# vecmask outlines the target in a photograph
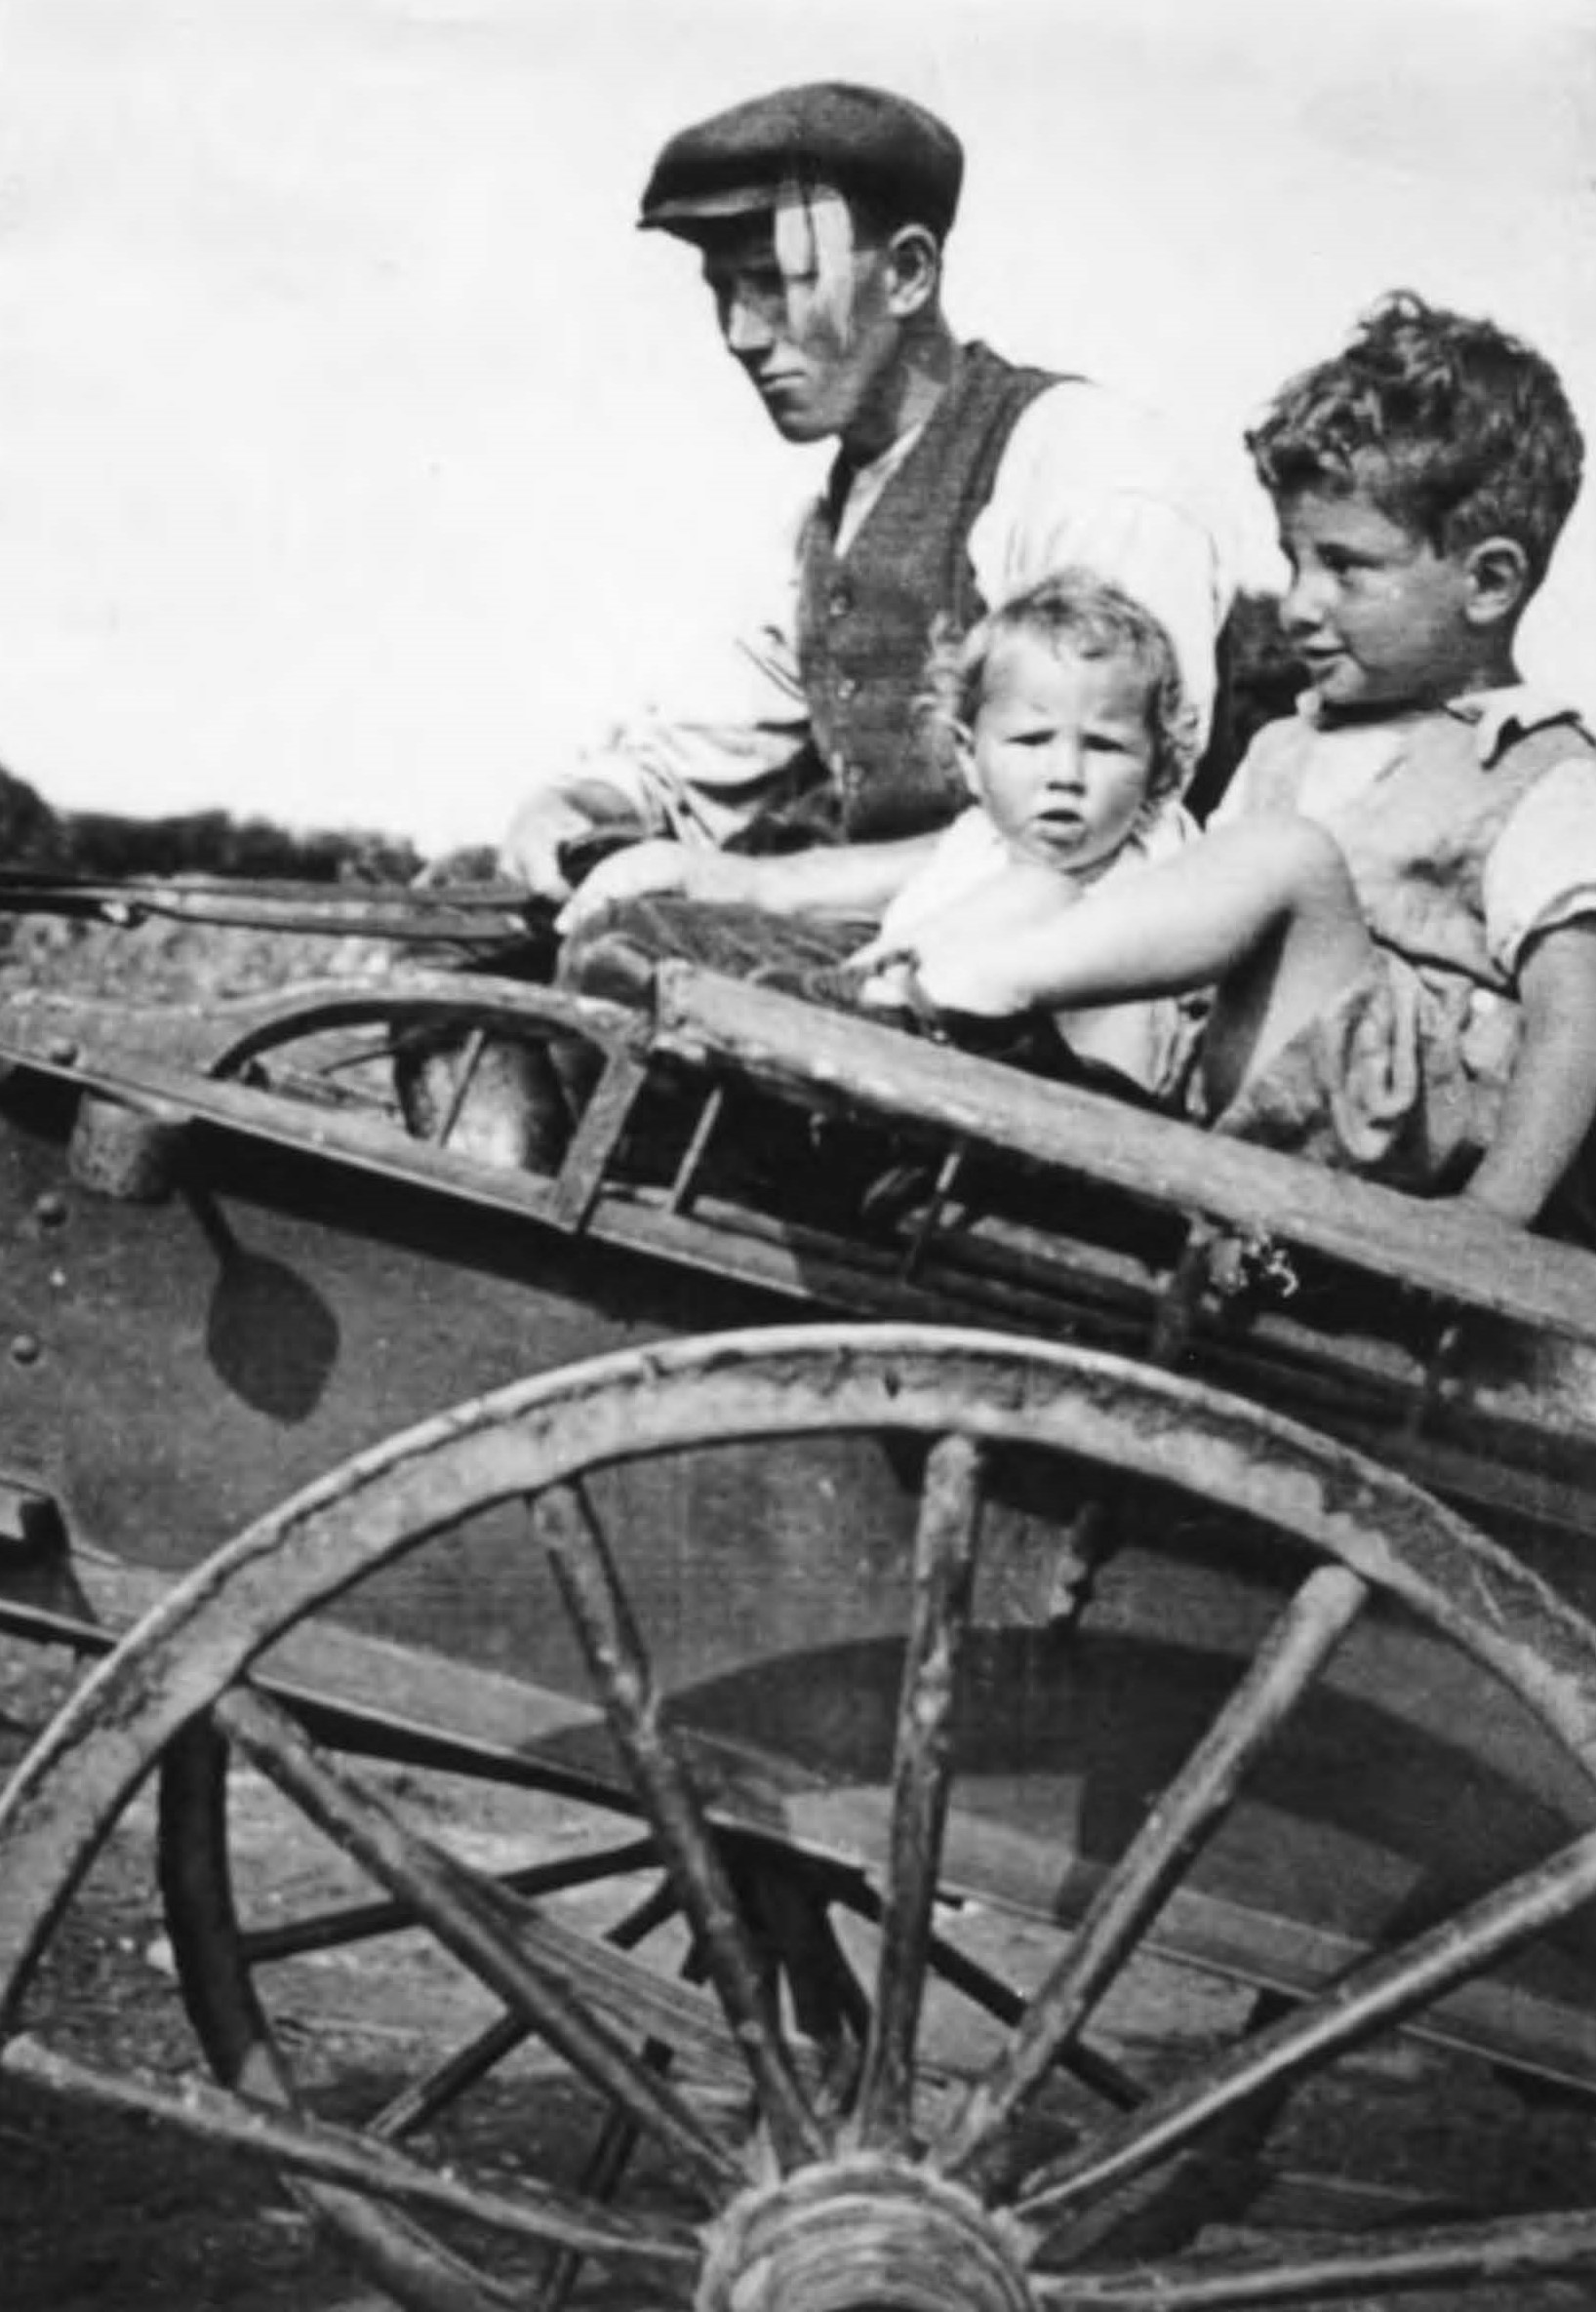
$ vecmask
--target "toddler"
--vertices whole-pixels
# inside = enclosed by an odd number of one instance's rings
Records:
[[[568,936],[562,977],[591,992],[632,994],[662,956],[682,956],[823,1001],[895,1007],[921,1026],[993,1048],[1048,1073],[1104,1072],[1154,1097],[1168,1097],[1180,1078],[1190,1040],[1190,1006],[1156,992],[1135,1001],[1029,1013],[1023,1024],[938,1016],[922,999],[912,959],[943,935],[985,948],[1043,931],[1089,893],[1107,893],[1196,839],[1177,797],[1191,767],[1196,728],[1163,626],[1117,587],[1083,571],[1067,570],[1004,605],[959,644],[942,644],[934,656],[925,709],[963,768],[973,805],[939,834],[764,858],[646,842],[613,861],[605,905],[585,908],[579,894],[560,922]],[[630,896],[617,903],[612,877],[624,869]]]

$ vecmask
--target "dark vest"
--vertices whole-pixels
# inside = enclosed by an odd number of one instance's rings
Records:
[[[970,800],[957,764],[933,740],[919,712],[934,627],[964,633],[985,611],[967,550],[970,530],[990,497],[999,463],[1018,416],[1057,378],[1037,370],[1015,367],[978,343],[962,348],[955,371],[917,442],[871,509],[846,554],[834,550],[842,495],[840,473],[808,521],[801,549],[797,654],[813,733],[797,777],[803,791],[766,815],[751,832],[750,848],[778,849],[833,841],[887,840],[934,829],[949,821]]]

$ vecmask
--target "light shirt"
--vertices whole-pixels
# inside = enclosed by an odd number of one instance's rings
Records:
[[[1596,762],[1571,734],[1570,757],[1538,778],[1511,812],[1481,866],[1481,897],[1488,951],[1509,980],[1515,979],[1521,952],[1531,937],[1596,912]],[[1294,806],[1332,833],[1406,746],[1416,717],[1402,714],[1379,720],[1339,722],[1322,715],[1314,693],[1298,700],[1298,713],[1316,735],[1301,756]],[[1567,703],[1522,684],[1461,697],[1433,711],[1473,726],[1478,758],[1488,769],[1510,738],[1570,719]],[[1210,823],[1218,826],[1258,808],[1249,775],[1256,758],[1248,753]]]
[[[1161,618],[1171,637],[1193,704],[1205,729],[1215,692],[1214,645],[1233,591],[1230,527],[1206,500],[1151,415],[1106,389],[1085,381],[1062,380],[1043,390],[1019,415],[999,460],[990,498],[971,527],[968,549],[980,597],[991,608],[1064,567],[1081,565],[1117,583]],[[797,635],[799,524],[788,540],[782,574],[770,608],[717,662],[695,671],[691,707],[685,713],[650,712],[624,725],[605,747],[535,780],[545,792],[598,785],[635,810],[646,831],[722,844],[758,815],[807,736],[810,716],[798,669]],[[917,438],[910,433],[854,476],[839,520],[838,547],[844,552]]]
[[[1054,1019],[1068,1046],[1082,1058],[1110,1065],[1155,1095],[1172,1092],[1186,1055],[1191,1007],[1170,997],[1056,1012]],[[912,954],[916,930],[985,884],[1013,869],[1016,860],[1005,838],[984,808],[977,804],[946,827],[930,856],[884,910],[877,939]],[[1112,857],[1076,877],[1060,866],[1057,874],[1059,910],[1075,906],[1090,892],[1095,899],[1119,880],[1175,856],[1198,835],[1194,821],[1174,802],[1162,807],[1131,834]]]

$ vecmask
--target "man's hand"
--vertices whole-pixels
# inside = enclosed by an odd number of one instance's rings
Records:
[[[557,919],[555,929],[564,937],[585,926],[602,908],[650,895],[678,894],[700,901],[729,903],[752,899],[757,876],[753,863],[719,851],[663,839],[652,839],[629,845],[594,867]]]
[[[499,849],[499,867],[505,875],[525,884],[533,895],[546,900],[568,899],[572,888],[561,861],[562,848],[593,833],[593,819],[568,798],[555,792],[533,795],[518,811]]]

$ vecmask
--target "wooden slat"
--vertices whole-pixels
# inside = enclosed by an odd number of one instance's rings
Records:
[[[658,1005],[660,1040],[678,1056],[731,1064],[778,1089],[854,1103],[1068,1173],[1089,1176],[1146,1201],[1312,1250],[1397,1285],[1596,1345],[1596,1257],[1448,1202],[1420,1200],[1068,1087],[925,1042],[870,1020],[824,1010],[758,986],[673,963],[660,971]]]
[[[643,1025],[636,1013],[622,1006],[498,977],[406,964],[403,970],[362,979],[308,979],[228,998],[209,1005],[148,999],[139,1002],[53,987],[7,988],[0,1003],[0,1058],[58,1064],[69,1044],[81,1072],[117,1071],[133,1056],[157,1067],[207,1068],[216,1056],[291,1028],[304,1037],[388,1018],[410,1025],[432,1016],[463,1028],[513,1025],[577,1034],[608,1050],[643,1041]]]

